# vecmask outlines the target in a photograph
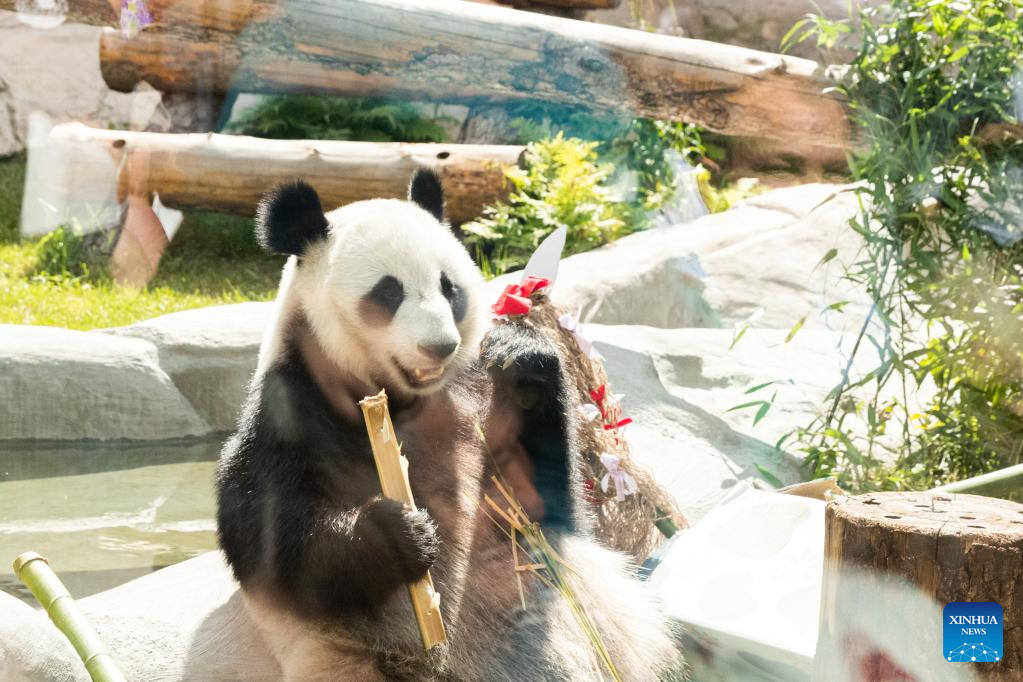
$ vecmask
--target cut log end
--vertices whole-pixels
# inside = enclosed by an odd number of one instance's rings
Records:
[[[862,596],[847,588],[845,568],[864,569],[874,576],[897,576],[915,585],[924,596],[932,598],[942,608],[950,602],[997,602],[1004,610],[1004,658],[995,663],[985,663],[974,671],[979,680],[1023,679],[1023,618],[1023,505],[983,496],[934,492],[875,493],[836,499],[827,504],[825,519],[825,559],[821,611],[820,649],[835,650],[833,638],[851,614],[863,609]],[[922,653],[941,651],[941,630],[931,628],[937,623],[920,623],[916,639]],[[899,618],[898,606],[890,605],[892,618]]]
[[[997,544],[1011,544],[1023,542],[1023,506],[1009,501],[974,495],[938,493],[905,492],[839,498],[829,504],[828,512],[832,522],[855,526],[885,535],[894,534],[953,536],[974,541],[983,540]]]

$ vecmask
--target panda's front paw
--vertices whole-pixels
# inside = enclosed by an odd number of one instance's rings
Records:
[[[363,511],[367,518],[378,531],[392,554],[393,565],[402,583],[413,583],[422,577],[436,561],[439,548],[439,540],[434,522],[426,511],[414,509],[397,501],[378,498],[367,504]]]

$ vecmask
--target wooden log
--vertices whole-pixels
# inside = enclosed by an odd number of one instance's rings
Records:
[[[577,10],[614,9],[620,5],[621,0],[497,0],[497,4],[501,4],[527,10],[536,9],[544,9],[553,7]]]
[[[116,26],[119,21],[119,11],[120,4],[118,0],[69,0],[66,21],[74,23],[79,23],[98,26]],[[16,0],[0,0],[0,10],[17,11]]]
[[[176,0],[146,0],[146,5],[158,24],[188,26],[194,29],[209,29],[238,32],[254,20],[273,12],[273,4],[261,3],[257,0],[203,0],[191,3],[180,3]],[[120,0],[70,0],[67,18],[68,22],[99,26],[114,27],[119,26]],[[0,10],[16,11],[16,0],[0,0]]]
[[[971,666],[971,671],[981,679],[1023,679],[1023,505],[982,496],[928,492],[876,493],[835,499],[827,504],[825,519],[825,559],[821,608],[821,641],[835,636],[846,614],[865,608],[856,592],[844,590],[840,569],[851,566],[885,575],[896,575],[916,585],[924,594],[933,597],[942,608],[951,601],[982,602],[995,601],[1004,608],[1004,656],[1000,662]],[[921,649],[937,657],[943,649],[938,627],[935,642],[921,642]],[[934,634],[933,623],[920,623],[919,638]]]
[[[255,0],[204,0],[203,10],[194,26],[238,31],[250,22],[260,9],[266,10],[271,4]],[[101,26],[114,26],[118,25],[120,3],[116,0],[71,0],[66,21]],[[620,5],[621,0],[472,0],[482,4],[503,5],[524,9],[556,7],[579,10],[614,9]],[[159,22],[173,25],[176,21],[193,19],[190,6],[184,2],[184,9],[187,14],[183,17],[179,11],[183,5],[176,0],[146,0],[146,6]],[[16,11],[16,0],[0,0],[0,10]]]
[[[215,91],[292,92],[360,96],[381,96],[475,103],[530,99],[573,105],[583,105],[661,119],[686,120],[722,134],[772,138],[835,147],[848,145],[849,126],[842,102],[821,92],[830,83],[810,61],[730,46],[560,18],[475,3],[427,0],[246,0],[251,23],[239,32],[212,29],[216,22],[204,0],[180,0],[174,3],[174,20],[156,13],[158,22],[130,40],[110,30],[101,39],[101,70],[111,88],[128,92],[143,80],[163,91]]]
[[[455,225],[479,216],[483,206],[505,196],[504,168],[521,163],[522,146],[384,143],[304,140],[273,140],[221,134],[168,134],[94,129],[77,123],[56,125],[49,138],[65,152],[68,178],[89,177],[95,173],[95,149],[105,150],[119,169],[118,196],[158,194],[165,205],[181,209],[203,209],[251,216],[261,195],[278,182],[301,177],[312,184],[320,194],[326,209],[359,200],[380,197],[405,198],[410,177],[416,168],[430,167],[439,173],[445,189],[448,217]]]

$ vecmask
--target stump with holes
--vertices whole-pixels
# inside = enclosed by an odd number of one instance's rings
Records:
[[[839,498],[830,502],[826,510],[825,566],[821,607],[821,638],[827,638],[847,610],[863,606],[846,602],[838,569],[845,566],[899,576],[913,583],[943,606],[952,601],[980,602],[995,601],[1004,608],[1004,656],[1000,662],[970,666],[979,680],[1023,680],[1023,504],[974,495],[922,492],[901,493],[881,493]],[[943,645],[938,641],[926,645],[937,657]]]

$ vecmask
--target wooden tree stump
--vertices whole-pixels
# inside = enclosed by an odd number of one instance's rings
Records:
[[[997,663],[967,664],[978,679],[1023,680],[1023,505],[983,496],[926,492],[869,494],[835,499],[827,505],[825,524],[825,559],[821,609],[821,639],[834,635],[845,614],[865,607],[861,598],[843,588],[840,570],[851,566],[884,575],[897,575],[918,586],[923,593],[934,598],[941,608],[953,601],[968,602],[995,601],[1004,607],[1004,657]],[[920,624],[920,637],[939,637],[938,641],[923,643],[921,650],[941,656],[940,628],[930,628],[930,624]]]

